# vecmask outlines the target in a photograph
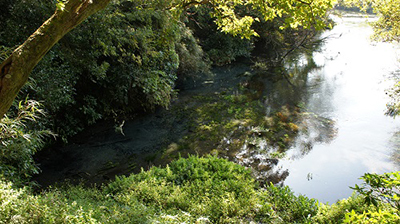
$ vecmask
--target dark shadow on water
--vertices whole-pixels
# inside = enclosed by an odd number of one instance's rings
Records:
[[[116,126],[113,122],[103,122],[89,128],[71,144],[65,147],[51,149],[38,154],[36,158],[43,172],[33,179],[44,187],[66,180],[74,182],[82,180],[90,184],[101,184],[113,179],[118,175],[136,173],[155,165],[165,165],[180,156],[184,157],[190,154],[215,154],[229,159],[245,166],[253,168],[255,176],[262,182],[282,183],[289,174],[287,170],[278,169],[279,159],[285,157],[287,152],[301,144],[300,151],[292,154],[296,159],[300,159],[312,149],[314,144],[327,143],[335,138],[336,129],[333,121],[313,111],[306,111],[304,106],[313,92],[309,85],[318,85],[318,83],[310,83],[309,77],[312,72],[319,69],[312,57],[312,50],[306,50],[290,56],[279,64],[270,64],[258,61],[254,67],[246,63],[239,63],[214,69],[211,74],[187,81],[184,85],[184,89],[168,110],[161,109],[156,112]]]

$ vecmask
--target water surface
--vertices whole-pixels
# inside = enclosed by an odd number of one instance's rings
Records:
[[[353,191],[348,187],[361,182],[357,179],[367,172],[381,173],[399,171],[399,162],[394,159],[398,153],[398,149],[393,141],[400,126],[400,121],[384,115],[387,104],[389,100],[384,91],[393,84],[392,75],[399,70],[399,46],[394,44],[371,42],[370,37],[372,30],[367,21],[375,20],[374,16],[367,18],[363,16],[347,14],[341,18],[335,17],[337,24],[333,29],[322,34],[327,39],[321,50],[313,53],[314,62],[320,67],[307,75],[307,88],[308,94],[305,105],[306,110],[334,121],[336,130],[335,137],[326,143],[313,143],[313,149],[304,151],[302,142],[309,141],[314,133],[320,131],[311,127],[307,136],[299,136],[298,144],[287,152],[287,157],[279,162],[277,168],[287,170],[289,174],[284,183],[292,188],[296,193],[317,199],[321,202],[333,203],[340,199],[349,197]]]
[[[180,155],[196,154],[201,155],[212,153],[252,168],[258,180],[288,185],[297,193],[331,203],[351,195],[352,190],[348,187],[360,182],[358,178],[368,171],[380,173],[399,170],[400,122],[384,115],[388,98],[384,91],[393,84],[393,73],[399,70],[399,49],[397,45],[369,41],[372,31],[362,16],[348,15],[341,18],[335,18],[337,24],[333,30],[325,32],[322,37],[327,39],[317,52],[309,48],[303,48],[286,59],[283,67],[280,63],[261,72],[251,68],[251,63],[238,63],[212,69],[212,74],[188,81],[183,84],[179,96],[172,104],[170,110],[160,110],[117,125],[105,122],[89,128],[68,146],[52,149],[38,157],[43,172],[35,178],[43,187],[67,179],[83,179],[91,183],[104,183],[113,179],[116,175],[136,173],[155,165],[164,165]],[[250,118],[245,113],[255,115]]]

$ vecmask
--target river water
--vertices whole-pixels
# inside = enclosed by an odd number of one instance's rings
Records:
[[[366,22],[377,19],[372,16],[368,17],[352,14],[347,14],[341,17],[333,17],[337,24],[333,29],[324,33],[323,37],[327,38],[320,51],[312,53],[315,62],[320,68],[312,71],[307,77],[308,95],[305,106],[307,110],[334,121],[336,130],[335,137],[326,143],[315,143],[312,150],[305,154],[301,143],[288,151],[286,158],[280,161],[277,167],[282,170],[287,170],[289,174],[283,183],[298,193],[317,199],[321,202],[333,203],[340,199],[349,197],[353,192],[349,187],[361,182],[358,178],[367,172],[380,173],[398,171],[400,164],[398,160],[399,150],[396,140],[397,133],[400,129],[400,121],[384,115],[386,107],[389,100],[385,92],[393,83],[393,78],[400,68],[399,62],[400,56],[399,45],[387,43],[376,43],[369,40],[373,30]],[[299,141],[306,141],[313,133],[305,137],[299,137]],[[319,132],[311,128],[311,132]]]
[[[366,21],[375,19],[353,14],[347,14],[340,18],[335,16],[336,26],[322,35],[325,40],[318,50],[303,50],[286,59],[284,69],[274,70],[270,75],[263,76],[254,72],[249,64],[244,63],[215,68],[210,76],[189,80],[169,110],[161,110],[117,125],[104,122],[87,129],[67,146],[54,148],[42,153],[37,157],[42,173],[33,179],[44,187],[67,179],[83,179],[91,183],[103,183],[113,179],[115,175],[135,173],[155,165],[164,165],[180,155],[195,154],[203,155],[217,151],[219,156],[227,158],[243,165],[253,167],[258,179],[288,186],[296,193],[317,199],[321,202],[333,203],[352,194],[350,187],[361,182],[358,178],[367,172],[381,173],[399,170],[400,121],[384,115],[389,99],[384,91],[394,84],[394,78],[399,71],[400,50],[398,45],[371,42],[369,38],[373,31]],[[260,125],[254,123],[246,113],[261,118]],[[282,78],[282,70],[287,74],[287,80]],[[239,99],[250,99],[250,103]],[[290,108],[297,108],[294,113]],[[296,119],[290,120],[293,114]],[[245,94],[239,92],[244,89]]]

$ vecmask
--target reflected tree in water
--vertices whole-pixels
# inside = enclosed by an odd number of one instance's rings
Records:
[[[288,151],[298,150],[293,154],[295,159],[301,158],[310,152],[315,144],[328,143],[334,139],[336,134],[335,122],[317,113],[308,110],[309,104],[308,100],[313,93],[309,85],[314,85],[318,86],[310,75],[320,70],[313,57],[313,51],[304,47],[301,52],[293,51],[291,55],[286,55],[283,61],[259,61],[248,71],[237,75],[239,82],[238,86],[220,89],[211,93],[201,93],[193,97],[197,102],[181,108],[178,104],[172,110],[179,108],[191,117],[188,122],[188,133],[178,143],[179,150],[172,152],[167,150],[162,156],[163,161],[167,158],[174,159],[178,155],[197,154],[202,155],[211,153],[227,158],[245,166],[252,168],[256,177],[262,182],[282,183],[289,174],[288,171],[279,167],[279,159],[286,157]]]

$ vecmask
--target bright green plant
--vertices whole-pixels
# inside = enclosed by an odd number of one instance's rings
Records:
[[[342,223],[346,216],[350,211],[354,211],[358,214],[368,210],[369,206],[365,205],[362,198],[354,194],[352,196],[346,199],[343,199],[331,205],[319,203],[318,207],[318,211],[316,215],[312,217],[313,223],[324,223],[331,224]]]
[[[265,197],[265,200],[270,202],[273,206],[273,210],[279,213],[279,216],[284,223],[309,223],[312,217],[316,215],[318,211],[317,200],[308,198],[304,196],[295,196],[294,192],[292,192],[288,186],[284,187],[277,187],[272,184],[271,183],[260,197]]]
[[[345,215],[344,223],[398,223],[400,219],[399,213],[400,209],[400,172],[391,172],[393,173],[375,174],[367,173],[360,178],[365,182],[361,186],[355,185],[354,189],[364,200],[364,204],[369,207],[362,212],[353,210]]]
[[[360,178],[364,180],[362,186],[355,185],[354,189],[358,193],[363,196],[367,205],[373,204],[377,207],[379,202],[383,202],[388,204],[394,208],[400,210],[400,171],[397,172],[387,173],[379,175],[380,174],[375,174],[367,173]]]
[[[344,223],[359,224],[368,224],[373,223],[388,224],[399,223],[400,221],[400,216],[397,214],[392,210],[387,210],[379,209],[377,210],[371,209],[367,211],[362,213],[363,214],[358,214],[353,210],[349,213],[346,214],[344,221]]]
[[[270,187],[266,189],[259,188],[249,170],[244,167],[226,160],[213,157],[200,158],[196,156],[192,156],[187,159],[178,159],[165,168],[154,168],[128,177],[120,177],[106,186],[94,188],[67,185],[57,188],[51,188],[44,192],[35,195],[27,188],[17,189],[9,182],[0,179],[0,223],[184,223],[303,223],[309,221],[315,209],[315,201],[302,197],[296,197],[288,188]]]
[[[398,223],[400,220],[397,209],[390,206],[386,203],[379,202],[377,207],[365,204],[362,197],[355,195],[331,205],[317,204],[316,199],[310,199],[304,196],[297,196],[287,187],[280,187],[269,185],[264,188],[258,186],[248,169],[237,164],[215,157],[201,158],[197,156],[191,156],[186,159],[181,158],[164,168],[153,167],[149,170],[126,177],[120,177],[106,186],[93,188],[78,186],[65,185],[59,188],[52,188],[34,196],[28,188],[17,189],[8,181],[0,180],[0,223],[176,223],[290,223]]]
[[[361,177],[365,182],[360,186],[357,185],[353,188],[355,191],[353,195],[347,199],[341,200],[331,205],[320,204],[317,215],[312,218],[315,223],[398,223],[400,220],[398,205],[399,201],[399,172],[380,174],[368,174],[368,173]]]
[[[258,201],[255,192],[255,182],[250,175],[250,171],[241,166],[230,162],[226,160],[213,157],[201,158],[192,156],[187,159],[180,159],[171,163],[170,165],[163,169],[153,167],[151,170],[127,177],[118,178],[106,188],[106,191],[112,193],[119,202],[128,205],[131,198],[135,198],[146,203],[146,205],[155,205],[160,207],[169,212],[178,209],[199,218],[205,214],[214,222],[230,220],[239,220],[244,217],[252,217],[255,215],[251,209]]]
[[[53,134],[46,130],[41,129],[38,125],[38,120],[44,115],[39,103],[36,101],[30,100],[20,101],[16,109],[15,113],[10,116],[5,116],[0,122],[0,174],[10,180],[17,182],[27,180],[33,174],[37,174],[39,170],[32,157],[35,153],[43,147],[45,143],[44,138]]]

